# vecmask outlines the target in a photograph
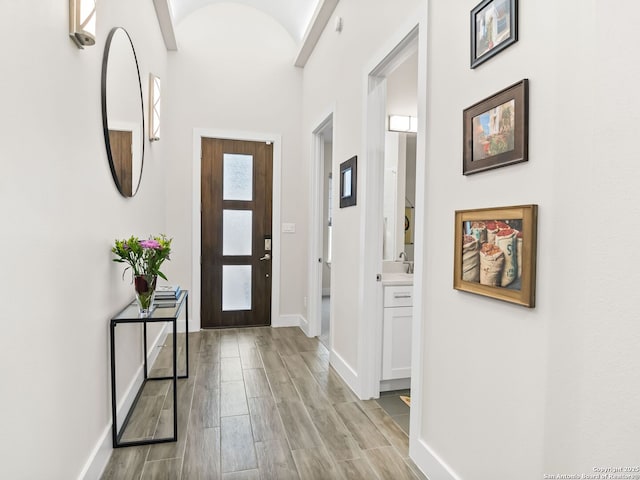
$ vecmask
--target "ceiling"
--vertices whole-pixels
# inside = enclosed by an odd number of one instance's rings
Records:
[[[271,16],[283,26],[297,43],[301,42],[311,21],[317,6],[321,2],[318,0],[170,0],[171,8],[175,23],[177,24],[184,18],[198,9],[211,4],[220,3],[238,3],[253,7]]]

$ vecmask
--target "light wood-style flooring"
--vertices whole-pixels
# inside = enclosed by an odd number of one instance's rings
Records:
[[[306,337],[299,328],[260,328],[210,330],[189,334],[190,379],[178,380],[178,441],[166,444],[115,449],[103,475],[103,480],[146,479],[300,480],[363,479],[426,479],[408,457],[408,437],[375,401],[360,401],[329,365],[327,349],[316,339]],[[142,433],[166,437],[172,433],[172,395],[170,382],[149,382],[144,392],[144,408],[132,418],[126,433],[132,438]],[[169,337],[150,375],[170,374]],[[184,338],[178,338],[178,345],[183,345]]]

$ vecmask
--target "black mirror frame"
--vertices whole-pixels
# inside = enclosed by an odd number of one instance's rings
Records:
[[[103,123],[103,131],[108,160],[113,179],[120,194],[126,198],[131,198],[123,193],[121,184],[115,169],[109,135],[109,130],[107,114],[107,72],[109,53],[113,37],[118,30],[122,30],[125,34],[130,42],[135,62],[138,79],[138,85],[140,94],[141,108],[142,133],[141,144],[142,148],[141,157],[140,174],[135,188],[132,192],[131,197],[135,196],[140,186],[144,167],[145,141],[144,103],[139,66],[135,49],[131,38],[127,30],[122,27],[115,27],[110,30],[106,40],[102,63],[101,86],[102,117]]]

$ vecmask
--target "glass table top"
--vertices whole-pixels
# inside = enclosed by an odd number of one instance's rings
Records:
[[[142,320],[151,321],[163,321],[175,319],[179,316],[185,303],[188,294],[188,290],[181,290],[175,302],[154,302],[154,308],[151,313],[144,317],[140,316],[137,303],[135,299],[111,319],[114,321],[138,321]]]

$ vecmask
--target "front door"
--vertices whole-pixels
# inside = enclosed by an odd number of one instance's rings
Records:
[[[272,196],[272,143],[202,138],[201,179],[202,198],[201,227],[201,321],[203,328],[233,327],[271,325],[271,254]]]

